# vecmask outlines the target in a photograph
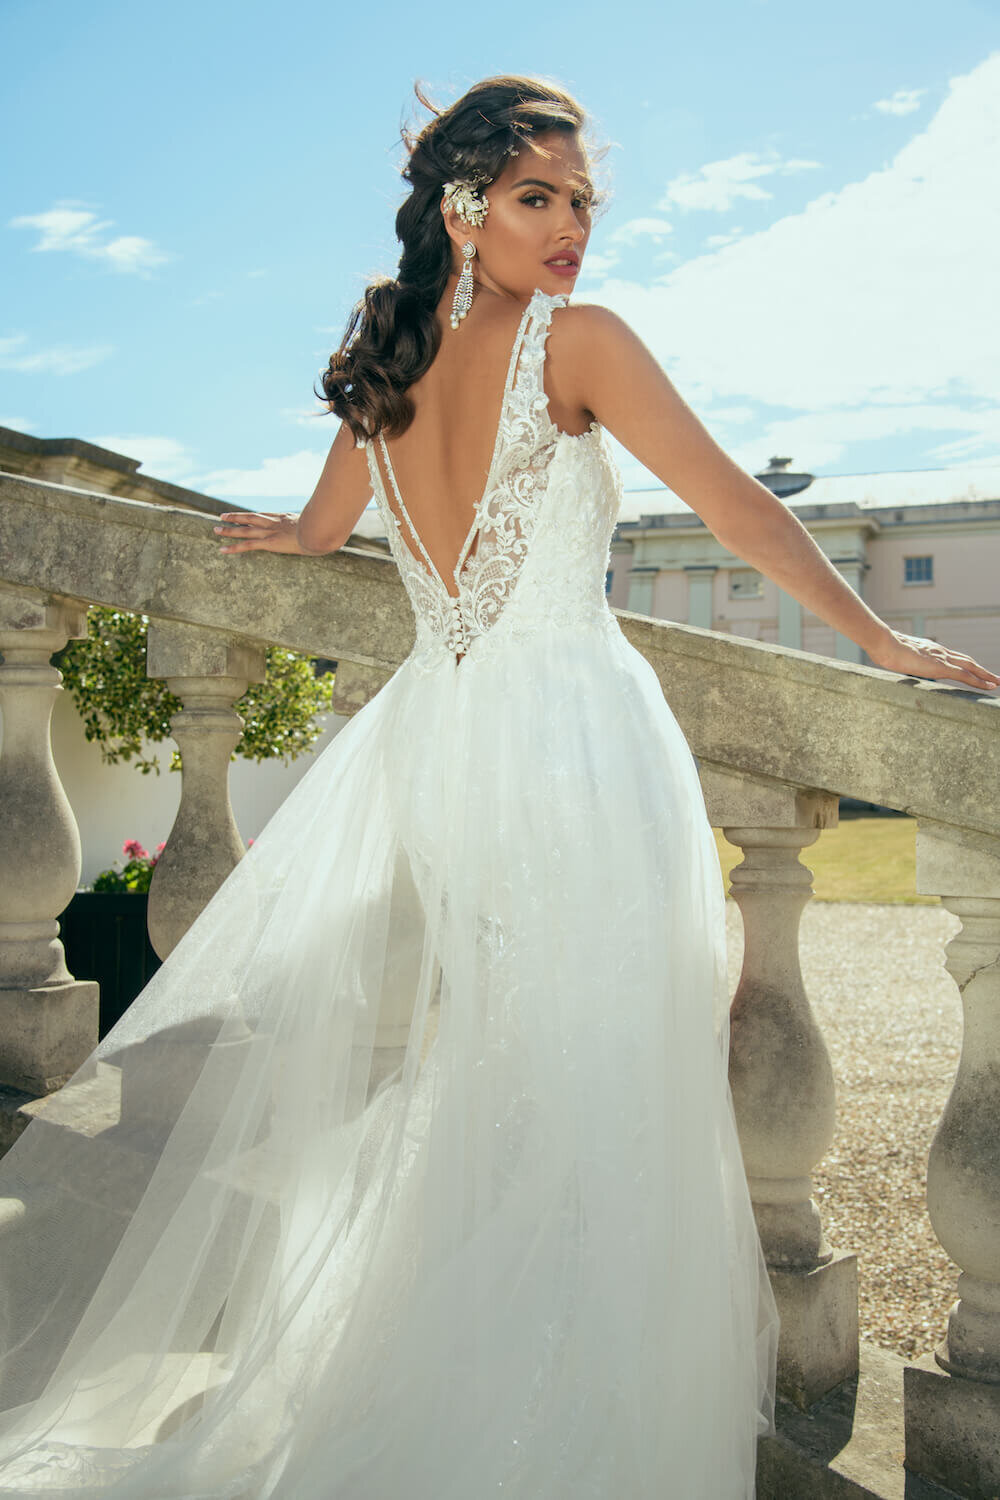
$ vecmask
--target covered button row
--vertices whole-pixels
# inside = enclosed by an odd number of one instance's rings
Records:
[[[467,649],[468,644],[461,607],[460,597],[449,595],[452,619],[447,642],[448,646],[456,650],[463,651]]]

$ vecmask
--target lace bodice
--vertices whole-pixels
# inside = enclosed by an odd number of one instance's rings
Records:
[[[451,594],[413,527],[382,435],[365,444],[376,505],[385,524],[390,547],[414,611],[417,638],[410,658],[429,668],[464,657],[482,656],[513,637],[552,627],[616,629],[604,592],[611,538],[621,503],[621,480],[597,422],[579,436],[562,432],[551,422],[543,381],[545,344],[553,309],[567,305],[566,295],[552,296],[537,290],[524,310],[511,353],[488,480],[454,571],[455,596]],[[377,441],[396,506],[390,504],[374,448]],[[414,555],[402,534],[404,524],[418,545],[423,560]]]

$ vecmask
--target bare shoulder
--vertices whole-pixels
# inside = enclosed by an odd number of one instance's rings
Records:
[[[635,341],[635,335],[629,325],[617,314],[602,305],[589,303],[571,303],[557,310],[551,325],[550,340],[553,356],[583,357],[590,351],[602,353],[615,346],[624,347]]]
[[[600,416],[599,405],[608,381],[619,383],[628,378],[643,347],[626,321],[604,306],[586,303],[572,303],[556,310],[550,324],[547,380],[553,394],[566,410],[578,410]]]

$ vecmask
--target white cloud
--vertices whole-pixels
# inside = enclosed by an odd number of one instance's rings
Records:
[[[850,445],[911,434],[928,439],[932,433],[965,434],[935,443],[925,442],[923,462],[951,464],[978,457],[1000,443],[1000,405],[972,411],[949,403],[938,406],[922,403],[902,406],[866,405],[856,409],[817,411],[773,419],[761,418],[755,431],[741,433],[737,441],[724,442],[724,433],[719,438],[735,461],[750,472],[762,470],[772,452],[793,455],[793,467],[815,471],[841,462]],[[729,419],[720,411],[712,411],[706,423],[719,435],[719,427]]]
[[[109,356],[112,351],[111,346],[95,346],[76,348],[61,345],[32,351],[26,350],[27,336],[22,333],[9,337],[0,337],[0,368],[25,373],[75,374],[92,366]]]
[[[718,248],[733,242],[743,233],[742,226],[735,226],[728,231],[712,235],[706,237],[704,243],[708,248]]]
[[[647,284],[610,278],[588,294],[616,310],[641,334],[696,409],[715,402],[751,399],[796,413],[814,412],[798,443],[778,445],[808,469],[821,462],[806,440],[823,446],[848,430],[849,407],[877,407],[865,418],[871,438],[898,429],[900,408],[914,410],[922,422],[930,409],[944,410],[963,454],[975,452],[978,434],[996,448],[994,417],[976,409],[1000,400],[1000,363],[995,352],[998,300],[995,258],[1000,235],[1000,200],[991,187],[1000,174],[1000,57],[999,51],[965,75],[951,80],[949,93],[929,123],[884,167],[713,253],[697,256]],[[776,449],[762,426],[762,456]]]
[[[119,236],[93,252],[103,258],[117,271],[128,272],[141,272],[165,262],[169,257],[155,247],[151,241],[138,236]]]
[[[335,434],[337,423],[336,419],[332,418],[326,407],[316,406],[308,409],[294,408],[282,408],[279,415],[286,421],[293,425],[311,427],[321,433],[326,433],[324,418],[327,424],[332,423],[329,434],[331,443]]]
[[[683,209],[722,212],[728,211],[737,199],[767,200],[773,195],[757,184],[756,179],[777,174],[783,175],[818,168],[820,163],[805,159],[790,159],[783,161],[776,154],[767,159],[756,153],[744,152],[732,157],[704,164],[697,173],[681,173],[669,182],[665,194],[655,206],[663,211],[676,207]]]
[[[33,215],[20,215],[8,221],[8,227],[36,229],[40,233],[37,243],[31,247],[34,252],[65,251],[104,261],[111,269],[120,272],[145,275],[150,269],[168,260],[169,256],[148,239],[133,235],[105,236],[115,221],[98,219],[95,213],[71,200],[64,200],[45,212]]]
[[[659,242],[664,236],[673,232],[673,227],[670,222],[662,219],[646,217],[639,217],[625,223],[612,232],[609,238],[612,243],[634,244],[638,239],[648,236]]]
[[[326,451],[300,450],[294,454],[266,459],[256,469],[223,469],[201,474],[189,482],[205,493],[221,498],[265,499],[299,497],[303,505],[315,487],[325,462]]]
[[[898,116],[909,114],[919,108],[919,100],[927,90],[897,90],[891,97],[875,101],[874,108],[882,113]]]
[[[41,214],[20,216],[9,221],[9,228],[37,228],[40,232],[39,242],[33,247],[36,251],[70,250],[86,253],[93,250],[99,242],[98,237],[103,230],[110,228],[113,221],[98,221],[93,213],[88,210],[75,210],[67,203]]]
[[[592,252],[588,249],[584,255],[580,276],[605,276],[618,265],[620,258],[617,253],[604,253]]]
[[[102,435],[85,439],[99,446],[139,461],[144,474],[182,484],[187,484],[192,465],[192,454],[180,441],[169,437],[144,435]]]
[[[4,427],[27,433],[32,432],[37,430],[38,424],[20,416],[12,416],[0,415],[0,427]]]

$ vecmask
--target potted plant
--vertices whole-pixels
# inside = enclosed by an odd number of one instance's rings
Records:
[[[161,842],[151,854],[136,839],[127,839],[122,845],[125,866],[108,868],[97,875],[89,888],[78,890],[60,920],[68,968],[76,978],[97,980],[100,987],[99,1037],[104,1037],[161,964],[147,936],[148,892],[152,873],[165,845]]]

